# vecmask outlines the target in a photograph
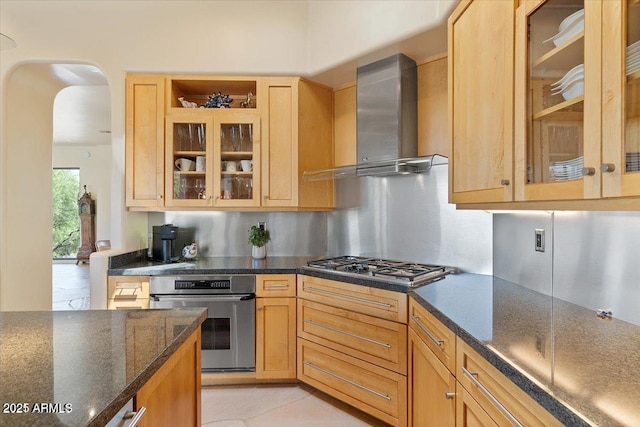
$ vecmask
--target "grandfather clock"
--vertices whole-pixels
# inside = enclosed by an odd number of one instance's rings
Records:
[[[77,254],[77,265],[80,261],[84,262],[88,262],[91,253],[96,251],[95,244],[95,203],[90,194],[91,193],[87,193],[86,184],[84,187],[84,193],[78,201],[78,205],[80,221],[80,232],[81,246]]]

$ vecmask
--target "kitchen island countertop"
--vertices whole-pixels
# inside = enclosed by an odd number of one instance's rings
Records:
[[[199,326],[207,318],[206,308],[171,310],[122,310],[0,312],[0,401],[3,406],[0,416],[0,426],[101,426],[106,424],[138,391]]]
[[[640,426],[640,327],[614,318],[599,318],[595,311],[546,295],[492,276],[472,274],[459,274],[411,291],[411,296],[499,370],[567,426]]]

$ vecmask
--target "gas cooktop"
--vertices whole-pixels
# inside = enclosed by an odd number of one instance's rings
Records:
[[[314,270],[322,270],[331,274],[345,275],[353,277],[364,277],[385,282],[413,287],[437,280],[448,274],[457,272],[454,268],[416,263],[355,256],[339,256],[312,261],[308,261],[306,268]]]

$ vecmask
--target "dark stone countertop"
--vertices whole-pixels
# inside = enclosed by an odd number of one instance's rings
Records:
[[[522,389],[566,425],[575,426],[597,425],[602,426],[640,426],[640,327],[617,319],[599,319],[595,311],[542,294],[492,276],[469,274],[448,275],[444,280],[412,290],[409,294]]]
[[[3,406],[0,416],[0,426],[103,426],[123,407],[207,317],[206,308],[167,310],[118,310],[0,312],[0,402]],[[28,413],[6,414],[15,410],[28,405]],[[52,413],[33,413],[44,409]]]
[[[163,263],[148,261],[140,261],[119,265],[113,263],[106,274],[113,276],[122,275],[141,275],[145,276],[162,275],[197,274],[296,274],[300,266],[305,265],[307,261],[319,258],[317,257],[267,257],[259,260],[248,257],[213,257],[211,258],[198,258],[194,260],[175,263]]]

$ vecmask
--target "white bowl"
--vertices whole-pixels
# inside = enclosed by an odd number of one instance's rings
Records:
[[[584,19],[584,9],[580,9],[567,17],[560,23],[559,28],[559,32],[561,32],[564,30],[572,23],[577,19],[581,18]]]
[[[559,31],[556,35],[542,42],[545,43],[552,40],[556,47],[563,44],[572,37],[580,32],[584,30],[584,15],[583,15],[569,23],[562,31]]]
[[[569,100],[582,95],[584,94],[584,83],[583,81],[579,81],[572,85],[562,92],[562,95],[565,100]]]
[[[568,71],[561,79],[556,82],[552,83],[551,86],[555,86],[563,84],[566,81],[570,79],[577,73],[584,73],[584,64],[579,64]]]

